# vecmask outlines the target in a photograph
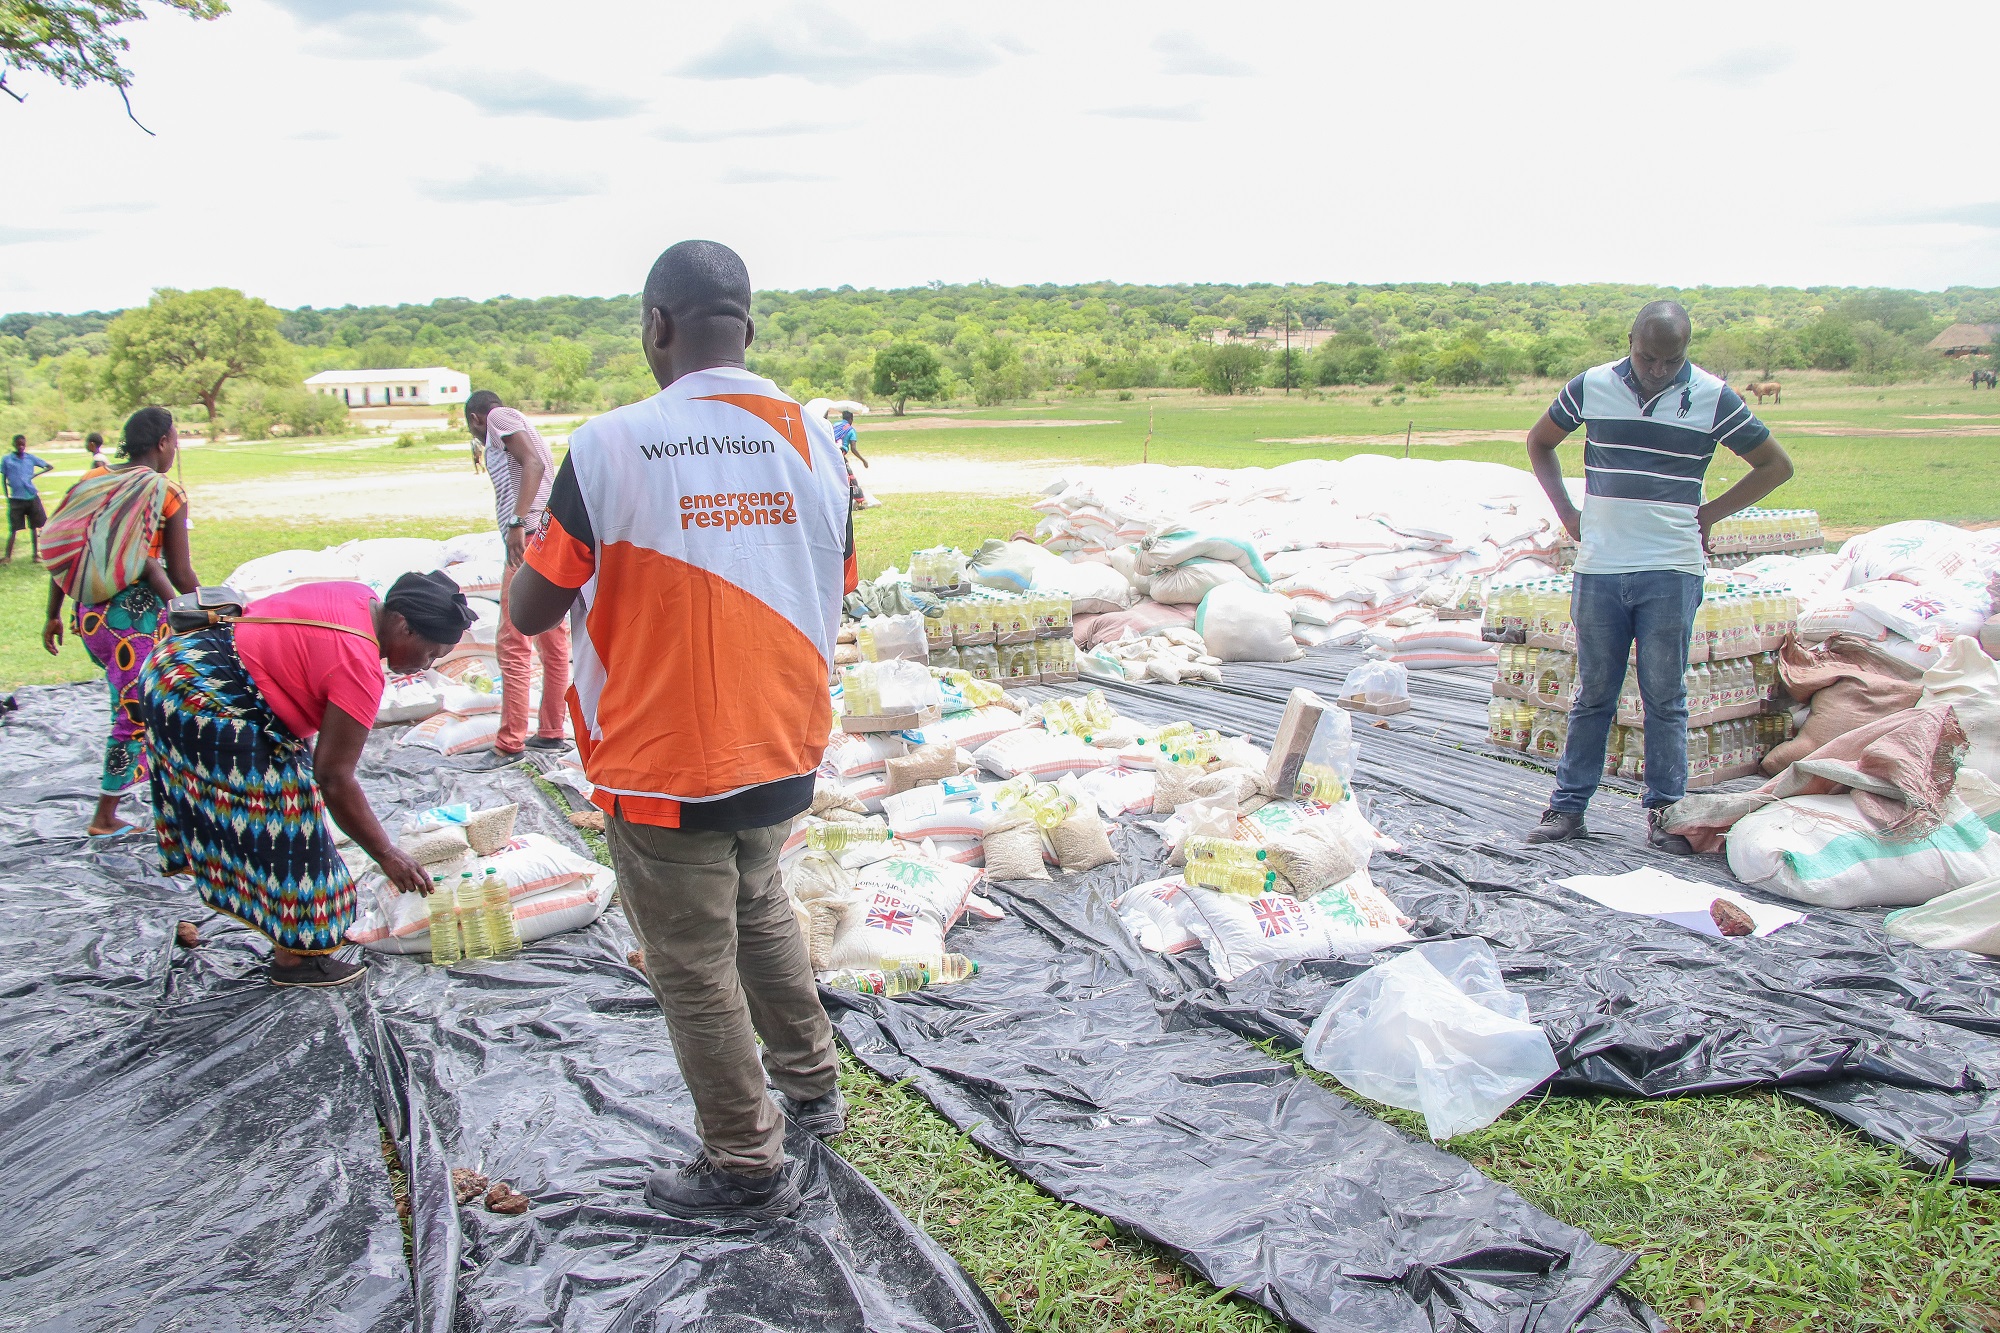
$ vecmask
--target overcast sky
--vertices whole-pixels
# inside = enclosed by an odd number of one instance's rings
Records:
[[[284,306],[634,291],[659,248],[694,235],[735,245],[760,287],[887,286],[942,281],[1589,281],[2000,286],[2000,190],[1989,5],[1444,5],[1129,2],[700,4],[635,0],[241,0],[214,24],[161,13],[132,29],[133,106],[157,138],[135,129],[110,90],[72,91],[17,74],[26,105],[0,101],[0,311],[108,308],[141,303],[153,287],[235,286]]]

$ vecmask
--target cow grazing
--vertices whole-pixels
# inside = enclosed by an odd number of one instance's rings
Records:
[[[1760,407],[1768,395],[1778,403],[1782,403],[1781,391],[1782,387],[1780,383],[1774,380],[1761,382],[1746,382],[1742,387],[1743,392],[1754,394]]]
[[[1983,384],[1990,388],[2000,388],[2000,373],[1990,369],[1973,369],[1971,376],[1971,384],[1975,389]]]

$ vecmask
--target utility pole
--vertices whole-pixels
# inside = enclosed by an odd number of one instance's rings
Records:
[[[1148,431],[1142,446],[1142,462],[1149,462],[1150,444],[1154,431],[1154,405],[1149,402],[1148,415]]]
[[[1406,427],[1406,437],[1405,454],[1404,456],[1407,460],[1410,456],[1411,444],[1411,438],[1413,434],[1413,428],[1414,424],[1412,419]]]

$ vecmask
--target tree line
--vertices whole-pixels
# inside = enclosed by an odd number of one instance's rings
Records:
[[[2000,322],[2000,289],[1658,288],[1624,284],[995,285],[982,283],[889,290],[842,288],[757,293],[751,367],[802,399],[816,396],[996,404],[1051,393],[1184,386],[1225,394],[1265,388],[1353,385],[1466,386],[1563,376],[1621,354],[1630,317],[1644,301],[1671,295],[1688,305],[1696,326],[1694,358],[1717,372],[1769,374],[1806,366],[1879,382],[1938,373],[1942,364],[1924,345],[1951,322]],[[279,309],[229,289],[157,293],[149,305],[128,311],[0,315],[0,431],[44,439],[62,430],[103,429],[137,401],[169,401],[235,430],[321,432],[337,425],[340,408],[299,384],[319,369],[452,366],[509,401],[550,410],[591,411],[647,397],[655,388],[637,345],[638,297],[446,298],[420,305]],[[1322,330],[1312,351],[1282,351],[1283,330]]]

